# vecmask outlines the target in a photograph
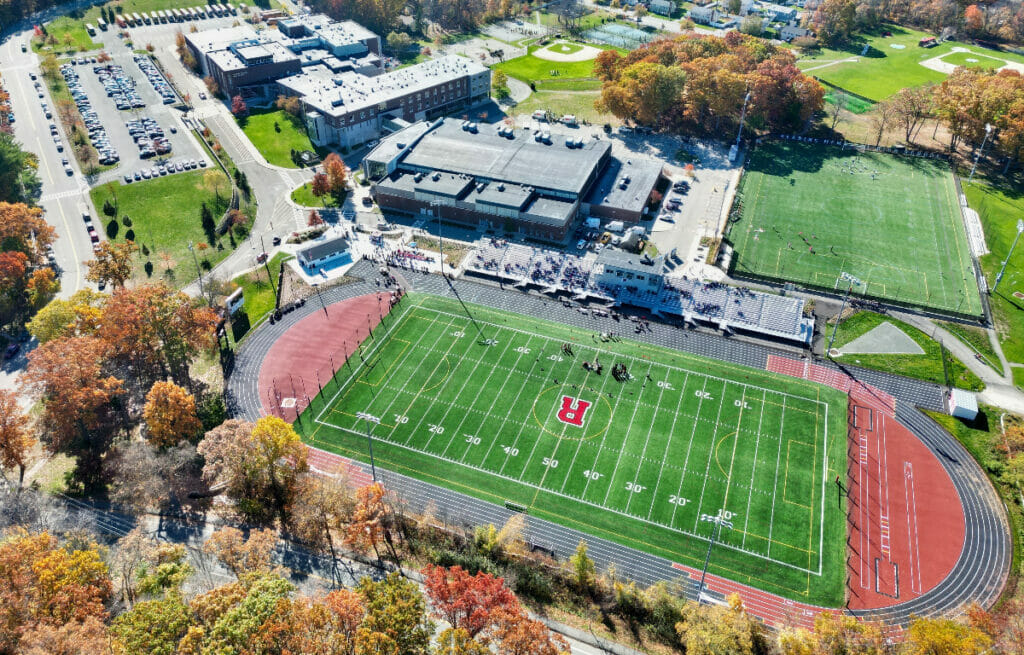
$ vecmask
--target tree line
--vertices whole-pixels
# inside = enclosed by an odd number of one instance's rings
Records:
[[[738,123],[745,97],[750,94],[747,123],[757,129],[801,130],[823,106],[824,90],[818,82],[798,70],[792,52],[763,40],[736,32],[729,32],[723,37],[689,33],[670,39],[658,39],[623,55],[614,50],[603,51],[595,60],[594,72],[603,83],[598,107],[622,119],[661,129],[718,133],[722,130],[733,129]]]

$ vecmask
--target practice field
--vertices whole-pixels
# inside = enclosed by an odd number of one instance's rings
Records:
[[[825,289],[845,291],[849,284],[839,278],[844,271],[864,283],[852,292],[962,315],[980,316],[982,308],[951,171],[944,161],[781,141],[760,145],[750,156],[736,201],[743,204],[728,233],[735,250],[732,266],[735,273],[784,280]]]
[[[471,320],[458,302],[433,296],[406,296],[362,348],[305,411],[295,426],[313,445],[366,461],[366,427],[372,431],[378,465],[499,503],[512,502],[537,515],[699,568],[714,525],[706,519],[720,515],[732,523],[715,547],[711,569],[734,580],[805,601],[836,605],[843,599],[845,513],[832,480],[845,473],[846,395],[812,383],[627,341],[604,341],[591,332],[474,306]],[[602,373],[584,370],[583,362],[600,362]],[[361,412],[380,419],[379,425],[359,418]],[[612,375],[616,364],[625,365],[627,375]]]

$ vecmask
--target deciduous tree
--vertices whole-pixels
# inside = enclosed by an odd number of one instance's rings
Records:
[[[0,251],[17,251],[23,253],[31,264],[41,266],[45,264],[46,256],[46,248],[56,240],[56,231],[44,220],[42,210],[37,207],[29,207],[23,203],[14,203],[0,202]]]
[[[730,606],[687,604],[683,610],[683,620],[676,626],[688,655],[717,655],[728,652],[732,655],[753,655],[755,651],[755,641],[760,639],[760,631],[756,621],[750,618],[743,609],[738,599],[730,599]]]
[[[200,433],[202,426],[197,415],[195,398],[184,389],[171,382],[156,381],[147,395],[143,413],[147,429],[147,437],[152,444],[158,447],[167,447],[192,438]]]
[[[496,625],[496,612],[522,612],[516,596],[505,585],[504,580],[488,573],[480,572],[472,576],[458,565],[447,569],[429,564],[422,572],[425,576],[424,587],[436,616],[455,628],[465,629],[470,637],[475,637],[485,630]]]
[[[30,275],[26,287],[29,303],[33,310],[38,310],[47,304],[55,295],[60,289],[60,282],[52,268],[46,267],[35,269]]]
[[[224,527],[213,532],[203,545],[203,551],[214,556],[238,578],[242,578],[247,573],[271,571],[271,556],[277,541],[277,535],[273,529],[254,530],[246,537],[242,531],[232,527]]]
[[[980,655],[991,647],[991,639],[980,630],[962,624],[950,619],[932,619],[920,618],[915,620],[908,626],[904,643],[901,651],[901,655],[932,655],[938,653],[945,655]]]
[[[345,164],[337,154],[332,152],[324,159],[323,166],[328,183],[330,193],[337,197],[344,193],[347,185],[347,174]]]
[[[98,464],[98,459],[107,448],[111,414],[111,400],[122,391],[122,381],[116,377],[104,374],[102,366],[106,358],[107,345],[95,336],[61,338],[46,342],[28,354],[29,362],[21,381],[25,388],[43,399],[43,409],[40,419],[45,443],[53,451],[87,456],[94,460],[90,464]]]
[[[247,112],[247,106],[241,95],[236,95],[232,97],[231,104],[231,112],[237,117],[244,116]]]
[[[123,287],[126,281],[132,277],[132,260],[138,249],[133,241],[115,242],[104,240],[94,250],[95,255],[94,259],[85,262],[87,269],[86,278],[92,282],[103,283],[108,283],[115,287]]]
[[[81,620],[76,620],[60,625],[48,623],[38,623],[31,626],[22,637],[19,651],[20,655],[119,655],[125,652],[119,643],[113,642],[106,626],[101,619],[95,616],[88,616]]]
[[[595,578],[595,566],[593,560],[587,555],[587,543],[581,539],[574,553],[570,558],[570,566],[572,567],[573,579],[579,588],[586,591],[590,590]]]
[[[326,175],[322,173],[316,173],[311,182],[311,192],[314,197],[318,198],[322,198],[330,192],[330,184]]]
[[[211,484],[224,483],[226,493],[235,501],[237,510],[252,521],[267,522],[278,516],[284,524],[288,522],[289,509],[299,488],[301,475],[307,470],[306,449],[292,427],[283,420],[273,416],[262,418],[254,424],[236,420],[230,420],[206,434],[197,451],[205,457],[204,478]]]
[[[425,600],[415,584],[394,572],[379,582],[364,576],[356,589],[365,603],[366,616],[361,627],[370,634],[377,633],[384,635],[397,646],[397,652],[406,655],[424,655],[428,652],[430,639],[435,627],[427,618]],[[370,641],[381,641],[375,638]]]
[[[0,469],[16,468],[18,472],[18,483],[19,489],[23,483],[25,471],[28,464],[32,448],[35,442],[29,431],[30,419],[22,410],[15,394],[8,390],[0,390]]]
[[[389,513],[385,498],[386,491],[380,483],[375,483],[358,488],[356,494],[356,502],[346,529],[345,541],[348,545],[358,549],[372,548],[376,556],[380,559],[379,545],[382,540],[386,543],[393,559],[398,560],[397,556],[390,544],[389,525]]]
[[[218,320],[212,309],[198,306],[186,295],[163,284],[145,284],[130,288],[116,289],[104,307],[101,328],[105,341],[110,344],[114,355],[139,366],[146,367],[163,378],[168,372],[175,381],[186,386],[190,383],[189,364],[196,355],[216,344],[214,331]]]
[[[175,655],[180,641],[185,636],[192,621],[192,616],[188,607],[178,594],[171,594],[165,598],[140,602],[114,620],[111,629],[123,645],[128,653],[145,653],[155,655]]]
[[[76,292],[68,299],[53,299],[40,310],[27,325],[29,331],[41,344],[51,340],[64,337],[93,335],[98,330],[106,295],[85,288]]]
[[[513,612],[501,611],[496,618],[497,625],[493,637],[497,651],[506,655],[567,655],[569,651],[569,644],[561,635],[553,634],[542,622],[528,618],[523,612]]]

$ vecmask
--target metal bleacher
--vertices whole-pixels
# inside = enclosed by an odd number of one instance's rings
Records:
[[[813,336],[814,318],[804,316],[804,299],[775,295],[717,282],[706,282],[685,276],[664,276],[661,289],[654,291],[597,282],[602,269],[593,255],[577,256],[558,251],[520,245],[497,239],[486,239],[471,256],[467,270],[483,275],[503,279],[521,287],[533,285],[548,293],[566,292],[581,300],[587,299],[619,305],[626,304],[645,308],[657,315],[677,315],[690,322],[702,322],[724,330],[736,330],[808,344]]]

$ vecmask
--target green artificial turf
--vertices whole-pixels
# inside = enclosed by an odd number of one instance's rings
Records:
[[[1018,220],[1024,217],[1024,192],[1016,188],[997,188],[981,182],[976,178],[972,184],[963,186],[969,205],[979,213],[987,245],[991,252],[979,258],[989,289],[995,285],[995,278],[1008,254],[1017,232],[1016,228]],[[1003,277],[994,293],[990,293],[989,300],[993,319],[1005,357],[1011,362],[1024,363],[1024,239],[1022,239],[1006,267]]]
[[[946,162],[780,140],[760,145],[750,156],[733,211],[728,237],[736,250],[731,267],[736,274],[793,282],[830,291],[844,291],[849,284],[839,277],[844,271],[864,283],[852,291],[877,298],[971,316],[982,314],[980,295],[974,277],[953,175]]]
[[[984,388],[982,381],[948,350],[944,352],[939,343],[916,328],[893,318],[872,312],[860,311],[842,321],[836,334],[834,348],[841,351],[845,345],[883,323],[891,323],[913,339],[924,350],[924,354],[870,354],[852,353],[834,357],[838,361],[906,376],[943,385],[946,381],[943,363],[944,354],[951,383],[957,387],[976,391]],[[834,321],[829,326],[827,337],[831,339]]]
[[[830,480],[845,472],[846,398],[841,392],[808,382],[628,341],[602,342],[591,332],[472,305],[473,322],[460,303],[431,295],[409,295],[350,359],[296,422],[296,428],[315,446],[365,461],[367,424],[356,415],[363,411],[381,419],[371,427],[377,464],[497,503],[511,502],[538,516],[696,567],[701,567],[713,525],[705,519],[719,515],[731,521],[715,548],[710,571],[795,599],[835,606],[843,600],[845,513]],[[614,364],[625,364],[631,379],[618,382],[611,373]],[[583,361],[602,363],[603,375],[583,370]]]
[[[291,168],[298,168],[291,158],[291,150],[301,151],[305,150],[320,151],[310,140],[303,125],[283,110],[262,110],[252,109],[248,116],[237,120],[245,134],[270,164]]]
[[[967,48],[971,53],[962,56],[980,59],[986,55],[1011,61],[1024,62],[1024,57],[1011,53],[997,52],[960,42],[948,41],[932,48],[923,48],[917,45],[920,39],[932,35],[914,30],[890,25],[866,35],[859,35],[842,49],[823,49],[813,55],[802,57],[797,64],[801,69],[830,83],[876,101],[881,100],[896,93],[903,88],[941,82],[947,74],[921,66],[920,62],[952,53],[954,47]],[[861,56],[864,45],[869,45],[868,54]],[[893,33],[890,37],[881,36],[886,31]]]
[[[212,242],[203,229],[200,216],[201,204],[205,201],[212,212],[214,221],[218,223],[226,210],[231,192],[229,181],[218,168],[179,173],[129,184],[115,183],[104,184],[91,190],[92,201],[100,213],[97,230],[106,232],[110,218],[102,214],[102,208],[108,198],[117,205],[119,218],[127,215],[131,220],[131,227],[126,227],[121,220],[114,240],[121,241],[131,235],[139,247],[149,250],[148,255],[141,251],[136,255],[135,278],[142,281],[169,277],[172,284],[182,286],[197,278],[196,261],[206,271],[228,255],[235,247],[229,235],[217,236]],[[203,177],[212,170],[223,179],[219,199],[203,185]],[[197,247],[195,261],[187,246],[190,240],[195,248],[200,242],[210,246],[205,251]],[[161,252],[171,255],[171,275],[167,275]],[[153,266],[147,272],[146,261]]]

